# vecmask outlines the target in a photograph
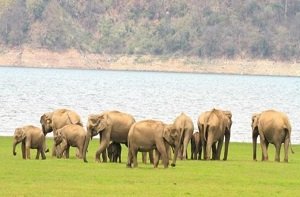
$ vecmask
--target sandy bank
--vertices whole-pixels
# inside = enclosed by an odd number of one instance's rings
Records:
[[[233,60],[225,59],[213,59],[215,60],[202,59],[195,57],[172,57],[150,56],[128,56],[116,55],[114,56],[102,54],[87,54],[81,53],[75,50],[70,50],[62,52],[54,52],[44,49],[21,48],[23,49],[18,49],[0,50],[0,65],[5,66],[37,67],[44,68],[70,68],[91,69],[114,70],[154,71],[173,72],[207,73],[238,74],[288,76],[300,76],[300,62],[282,62],[266,60],[257,60],[237,59]]]

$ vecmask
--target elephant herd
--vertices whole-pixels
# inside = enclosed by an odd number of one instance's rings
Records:
[[[107,162],[107,152],[110,161],[117,162],[118,159],[121,164],[121,144],[125,144],[128,148],[127,167],[137,167],[137,152],[143,152],[143,160],[145,160],[145,153],[149,152],[151,162],[157,168],[160,158],[165,168],[167,168],[171,159],[170,151],[173,150],[173,156],[171,166],[175,167],[177,158],[186,159],[188,143],[191,141],[191,159],[202,159],[202,151],[204,160],[220,160],[223,143],[225,138],[225,147],[223,160],[227,160],[230,137],[231,133],[232,115],[231,111],[226,111],[215,109],[201,113],[197,121],[198,131],[194,133],[194,125],[192,119],[184,113],[175,118],[174,122],[169,124],[156,120],[144,120],[136,122],[133,116],[129,114],[117,111],[107,111],[100,114],[89,115],[86,129],[84,128],[80,117],[76,112],[66,109],[59,109],[43,114],[40,118],[41,128],[35,126],[29,125],[15,129],[13,145],[13,154],[16,155],[16,144],[22,143],[21,149],[23,159],[30,159],[30,149],[37,149],[36,160],[41,155],[42,159],[46,159],[45,152],[46,150],[45,137],[48,133],[53,132],[54,140],[52,151],[52,156],[69,158],[69,147],[77,147],[77,156],[87,162],[86,157],[90,140],[96,135],[100,135],[99,147],[95,155],[96,162],[100,162],[100,155],[102,155],[103,162]],[[288,118],[284,113],[273,110],[268,110],[252,116],[253,160],[256,160],[256,155],[257,137],[260,136],[260,142],[262,150],[262,160],[268,160],[268,155],[267,151],[269,143],[275,144],[276,152],[275,161],[280,161],[280,152],[281,144],[284,143],[284,150],[285,152],[284,161],[288,163],[288,149],[291,142],[291,126]],[[155,152],[154,158],[153,151]]]

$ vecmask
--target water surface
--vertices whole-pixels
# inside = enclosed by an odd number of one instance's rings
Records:
[[[27,124],[39,125],[40,116],[44,113],[59,108],[66,108],[73,109],[81,115],[84,125],[89,114],[100,113],[106,110],[119,110],[132,114],[137,121],[145,119],[157,119],[168,123],[173,121],[181,112],[185,112],[194,120],[195,129],[197,119],[201,112],[209,110],[214,107],[232,111],[233,115],[232,135],[231,140],[238,142],[251,142],[251,118],[252,114],[268,109],[275,109],[285,112],[290,118],[292,125],[292,142],[300,144],[300,78],[292,77],[277,77],[201,74],[173,73],[145,72],[113,71],[85,70],[50,69],[22,68],[16,68],[0,67],[0,135],[13,135],[14,128]]]

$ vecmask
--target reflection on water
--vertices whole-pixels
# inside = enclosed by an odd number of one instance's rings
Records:
[[[232,141],[245,142],[251,142],[251,130],[250,123],[252,114],[267,109],[273,108],[287,113],[292,123],[292,143],[300,143],[300,78],[282,77],[249,76],[175,73],[137,72],[81,70],[49,69],[15,68],[0,68],[0,135],[12,135],[15,127],[27,124],[39,125],[40,116],[45,112],[51,111],[57,108],[69,108],[79,112],[85,124],[89,114],[101,112],[107,110],[118,110],[130,113],[135,117],[137,121],[144,119],[157,119],[167,122],[173,121],[178,114],[184,112],[191,116],[196,128],[196,120],[201,112],[209,110],[214,107],[233,111]]]

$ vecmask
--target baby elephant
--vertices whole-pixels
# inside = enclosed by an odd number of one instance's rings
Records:
[[[119,163],[121,163],[121,151],[122,149],[120,143],[115,142],[111,142],[113,143],[110,143],[107,149],[108,155],[110,162],[117,162],[118,158],[119,159]]]
[[[43,160],[46,159],[45,152],[45,137],[41,129],[37,127],[30,125],[19,128],[16,128],[14,133],[13,150],[13,155],[16,155],[16,150],[15,152],[16,145],[22,142],[22,148],[21,146],[23,160],[24,159],[30,159],[30,149],[37,149],[36,159],[39,159],[39,155],[41,154]]]
[[[78,158],[82,158],[84,145],[86,137],[86,132],[82,126],[78,125],[67,125],[62,128],[57,130],[55,135],[54,138],[55,145],[57,148],[57,158],[61,158],[63,153],[65,152],[66,159],[67,158],[69,158],[69,150],[70,146],[79,148]]]

